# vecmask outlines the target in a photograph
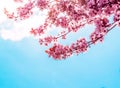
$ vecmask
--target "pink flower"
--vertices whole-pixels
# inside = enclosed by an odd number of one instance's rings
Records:
[[[68,26],[68,21],[66,17],[61,17],[57,19],[56,22],[56,26],[61,26],[63,28],[67,28]]]
[[[17,8],[17,13],[20,18],[20,19],[24,19],[28,18],[32,15],[32,11],[31,11],[33,7],[33,3],[31,2],[28,3],[24,5],[26,6]]]
[[[48,5],[48,1],[46,0],[37,0],[37,7],[41,10],[45,9]]]

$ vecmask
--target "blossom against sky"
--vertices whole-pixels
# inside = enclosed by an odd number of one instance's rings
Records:
[[[6,8],[9,12],[13,13],[11,12],[16,12],[16,8],[19,6],[23,5],[25,3],[19,4],[21,3],[16,3],[12,0],[9,0],[10,4],[9,5],[8,0],[3,0],[5,1],[0,1],[0,20],[1,18],[0,23],[0,35],[3,39],[8,40],[6,39],[14,41],[18,41],[31,36],[30,33],[30,31],[32,27],[36,27],[40,25],[40,23],[41,25],[43,21],[45,17],[46,16],[42,13],[44,12],[39,12],[37,8],[32,9],[37,12],[30,18],[25,20],[20,21],[16,21],[8,19],[6,15],[4,13],[4,8]]]
[[[31,35],[29,35],[29,30],[30,26],[38,26],[41,21],[41,17],[39,21],[37,16],[36,16],[27,20],[23,22],[13,22],[12,20],[8,20],[2,11],[4,7],[5,7],[12,10],[10,11],[14,11],[14,6],[16,6],[11,0],[8,1],[11,2],[11,4],[7,4],[8,0],[4,0],[0,1],[0,14],[1,12],[0,19],[0,71],[0,88],[120,88],[120,39],[119,41],[120,35],[120,31],[118,27],[116,27],[109,33],[105,36],[105,40],[101,43],[97,43],[94,47],[94,45],[86,52],[82,54],[77,55],[73,55],[73,56],[65,60],[57,61],[53,59],[48,57],[44,52],[45,47],[39,45],[38,41],[31,38]],[[70,37],[67,41],[67,43],[71,42],[70,38],[72,38],[79,35],[75,35]],[[89,32],[92,27],[88,26],[89,27],[86,27],[88,31],[86,32]]]

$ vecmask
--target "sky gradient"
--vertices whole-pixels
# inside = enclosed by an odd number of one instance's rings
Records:
[[[3,21],[0,21],[0,88],[120,88],[120,28],[116,27],[106,35],[103,43],[97,43],[96,45],[92,45],[87,52],[78,55],[74,55],[70,57],[65,60],[54,60],[53,58],[49,58],[45,52],[43,51],[48,48],[47,47],[41,46],[39,45],[38,40],[29,35],[28,32],[30,30],[25,30],[27,26],[28,29],[30,25],[34,23],[28,23],[31,21],[29,20],[23,24],[19,23],[12,23],[12,21],[8,20],[5,18],[1,16],[0,19]],[[70,43],[75,40],[73,40],[71,42],[71,38],[75,38],[79,36],[79,35],[83,36],[87,36],[93,28],[92,26],[87,26],[85,29],[88,31],[79,32],[76,34],[70,35],[67,40],[66,44]],[[2,7],[5,4],[0,4],[0,11]],[[22,24],[23,29],[16,29],[20,27],[21,27]],[[39,24],[35,24],[35,26],[37,25]],[[36,20],[37,18],[33,19]],[[25,28],[24,27],[25,24]]]
[[[39,45],[37,41],[33,39],[25,39],[19,42],[14,42],[7,40],[0,39],[0,88],[120,88],[120,46],[119,48],[120,42],[119,40],[120,36],[120,32],[118,28],[116,28],[110,32],[105,38],[104,42],[103,43],[99,43],[94,46],[94,45],[85,53],[77,55],[73,55],[73,56],[65,60],[57,61],[51,58],[47,58],[49,57],[44,53],[45,47]]]

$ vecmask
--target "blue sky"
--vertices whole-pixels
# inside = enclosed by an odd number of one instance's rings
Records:
[[[75,55],[65,60],[57,61],[51,58],[47,58],[49,57],[44,53],[45,47],[41,46],[39,46],[38,41],[35,40],[31,38],[27,38],[22,40],[23,41],[15,42],[11,41],[0,38],[0,88],[120,88],[120,42],[119,40],[120,36],[120,32],[119,28],[115,27],[106,37],[103,43],[99,43],[94,46],[94,45],[85,53],[77,55]]]
[[[30,26],[35,26],[39,25],[39,21],[38,19],[35,25],[34,22],[38,18],[31,18],[30,20],[24,21],[24,24],[20,23],[22,22],[14,23],[13,21],[7,20],[5,16],[2,13],[0,17],[0,88],[120,88],[120,39],[119,41],[120,35],[120,28],[116,27],[105,36],[105,39],[103,43],[99,43],[95,45],[93,45],[89,48],[88,52],[82,53],[84,54],[75,55],[65,60],[54,60],[53,58],[49,58],[44,52],[44,50],[48,48],[47,47],[41,46],[39,45],[38,40],[29,35],[29,30],[24,30],[30,28]],[[94,28],[91,26],[86,26],[86,31],[76,33],[75,35],[73,32],[71,36],[70,34],[67,40],[68,41],[63,44],[69,44],[74,41],[80,34],[81,38],[83,36],[87,36],[87,38],[89,34]],[[2,11],[3,6],[6,6],[11,7],[12,11],[15,8],[13,4],[5,4],[9,1],[5,0],[4,1],[4,5],[2,1],[0,7],[0,14]],[[73,38],[72,42],[71,38]]]

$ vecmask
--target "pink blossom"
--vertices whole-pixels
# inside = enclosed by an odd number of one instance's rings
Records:
[[[65,17],[61,17],[57,19],[56,20],[56,26],[61,26],[63,28],[67,28],[69,23],[68,24],[68,19]]]
[[[37,0],[37,4],[36,4],[39,9],[42,10],[46,8],[47,8],[48,4],[48,1],[46,0]]]
[[[105,35],[117,25],[120,26],[120,4],[119,0],[75,0],[33,0],[28,0],[28,2],[23,6],[17,8],[17,16],[15,16],[15,12],[10,13],[5,7],[4,12],[9,19],[15,19],[19,18],[23,20],[30,17],[34,12],[32,12],[32,9],[37,7],[41,11],[47,9],[47,16],[45,19],[44,23],[36,28],[31,28],[31,29],[30,33],[36,36],[40,37],[46,33],[49,29],[47,29],[53,27],[53,26],[62,28],[64,30],[62,30],[58,33],[59,32],[55,30],[53,31],[57,34],[55,35],[49,34],[44,37],[40,38],[39,37],[39,41],[40,45],[44,45],[49,47],[50,45],[53,46],[49,48],[46,52],[49,56],[55,59],[59,59],[58,60],[67,58],[73,54],[79,54],[84,52],[88,50],[89,47],[99,41],[103,41]],[[87,40],[84,38],[78,39],[77,41],[67,45],[61,44],[59,40],[66,39],[67,41],[68,34],[72,34],[73,31],[74,33],[75,34],[71,36],[77,35],[75,33],[79,31],[79,30],[82,31],[81,28],[85,27],[86,25],[87,24],[95,26],[95,30],[89,35],[89,39]],[[22,0],[14,0],[14,1],[19,3]],[[113,16],[113,19],[109,17]],[[112,22],[108,20],[112,19]],[[79,34],[78,37],[80,36]]]
[[[17,13],[19,18],[20,16],[20,19],[24,19],[28,18],[32,15],[32,11],[31,11],[33,7],[33,3],[31,2],[28,3],[24,5],[26,6],[17,8]]]

